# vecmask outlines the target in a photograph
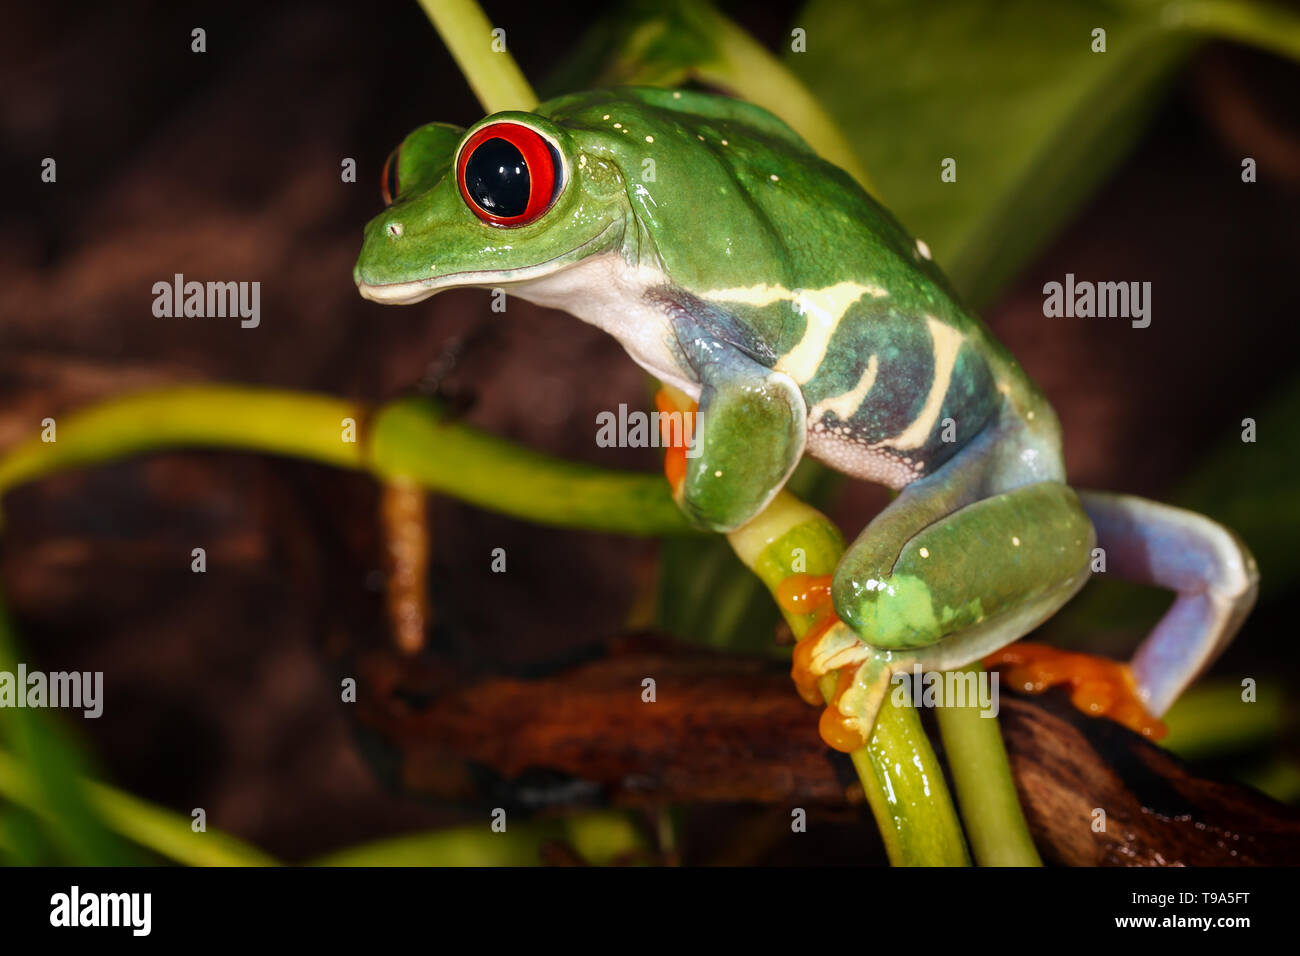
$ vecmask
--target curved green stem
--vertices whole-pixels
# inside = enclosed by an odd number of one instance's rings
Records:
[[[371,411],[357,404],[325,396],[248,386],[202,385],[158,389],[115,398],[56,419],[54,442],[35,435],[0,456],[0,493],[54,472],[172,447],[243,449],[295,457],[370,473],[381,480],[405,479],[473,504],[534,522],[610,533],[668,535],[695,533],[673,503],[661,475],[619,472],[562,460],[526,449],[449,418],[441,404],[426,398],[402,399]]]
[[[947,704],[935,709],[963,819],[976,861],[982,866],[1041,866],[1041,860],[1032,841],[1013,781],[997,719],[975,705],[959,706]],[[977,662],[961,671],[978,677],[983,669]]]
[[[437,404],[425,399],[410,399],[386,405],[373,416],[368,468],[384,479],[405,479],[481,507],[535,522],[596,531],[642,535],[670,535],[695,533],[671,499],[667,484],[660,475],[612,471],[540,454],[460,423],[448,421]]]
[[[508,51],[504,32],[494,37],[492,25],[475,0],[418,0],[430,19],[485,110],[490,113],[506,110],[530,110],[538,103],[536,95]]]
[[[361,406],[332,397],[272,389],[218,384],[166,387],[115,397],[56,418],[52,435],[33,435],[0,456],[0,495],[21,484],[58,471],[164,448],[187,447],[240,448],[306,458],[341,467],[360,468],[364,463],[364,449],[357,441],[346,441],[346,421],[357,423],[365,417]]]

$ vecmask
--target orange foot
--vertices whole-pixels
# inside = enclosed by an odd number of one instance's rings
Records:
[[[1167,727],[1144,708],[1128,665],[1108,659],[1066,651],[1039,644],[1020,642],[1008,646],[983,659],[985,666],[991,668],[1007,668],[1006,679],[1012,686],[1030,693],[1039,693],[1058,684],[1069,684],[1072,689],[1071,700],[1076,708],[1091,716],[1104,716],[1153,740],[1162,739],[1168,732]]]
[[[791,676],[801,697],[809,704],[815,706],[826,703],[819,689],[819,678],[811,672],[811,655],[819,639],[840,620],[834,612],[831,591],[832,575],[794,574],[782,581],[778,587],[776,598],[779,605],[788,613],[814,616],[814,622],[797,644],[793,654]],[[852,682],[857,669],[852,665],[838,669],[836,688],[819,721],[819,733],[826,745],[843,752],[851,752],[865,745],[866,740],[851,719],[844,717],[835,706]]]
[[[679,407],[673,400],[665,389],[661,388],[656,392],[655,401],[656,409],[661,413],[660,422],[661,439],[666,449],[664,465],[665,475],[676,498],[687,471],[686,447],[689,434],[688,430],[693,424],[698,406],[693,402],[687,410]],[[684,424],[674,431],[672,417],[675,413]]]

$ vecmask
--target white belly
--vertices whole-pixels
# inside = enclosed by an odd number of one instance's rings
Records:
[[[680,364],[673,347],[673,332],[669,315],[645,297],[645,291],[665,283],[663,274],[655,269],[631,267],[618,253],[606,253],[593,256],[544,277],[508,286],[510,292],[535,304],[561,309],[609,333],[622,344],[632,359],[653,376],[698,399],[700,386]]]

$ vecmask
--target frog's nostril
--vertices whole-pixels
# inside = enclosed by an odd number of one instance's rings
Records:
[[[386,230],[390,238],[400,238],[405,230],[401,222],[394,221],[389,223],[386,228]]]

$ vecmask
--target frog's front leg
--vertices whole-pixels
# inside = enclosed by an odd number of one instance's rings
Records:
[[[679,347],[701,385],[698,414],[683,460],[677,459],[680,476],[670,475],[675,500],[693,522],[716,531],[727,532],[743,525],[760,512],[782,488],[803,454],[806,436],[806,406],[796,383],[786,374],[767,368],[691,316],[679,316],[676,322]]]
[[[892,674],[919,664],[924,670],[945,670],[964,666],[1021,637],[1056,611],[1087,581],[1095,532],[1074,491],[1060,482],[1042,481],[984,497],[986,476],[979,462],[953,460],[946,468],[910,486],[866,528],[844,556],[834,576],[829,595],[839,620],[809,635],[796,651],[794,678],[805,689],[831,670],[841,671],[835,697],[821,724],[825,740],[840,749],[849,749],[867,739]]]

